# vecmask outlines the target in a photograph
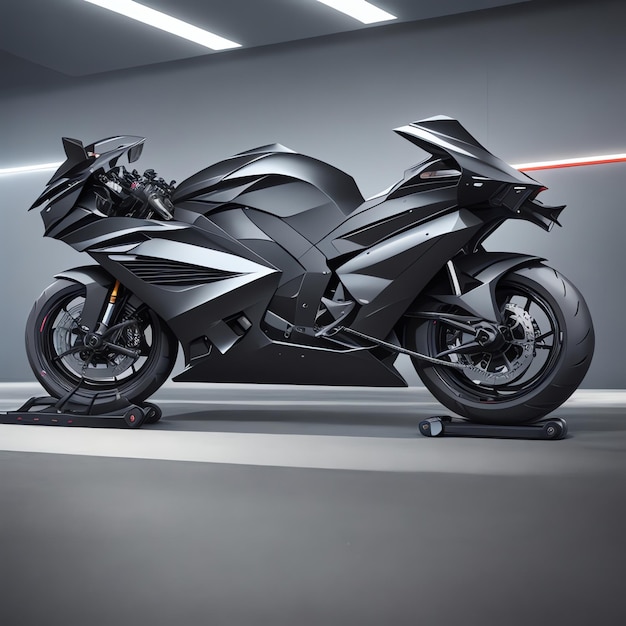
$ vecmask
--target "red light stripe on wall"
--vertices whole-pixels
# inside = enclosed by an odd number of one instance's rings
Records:
[[[538,162],[517,164],[511,165],[521,171],[530,171],[561,168],[581,166],[622,162],[626,162],[626,154],[615,154],[611,155],[605,155],[589,157],[582,157],[571,159]]]

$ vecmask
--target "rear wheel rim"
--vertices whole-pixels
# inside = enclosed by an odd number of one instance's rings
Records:
[[[507,362],[513,364],[521,358],[522,346],[509,343],[497,355],[479,351],[473,354],[465,355],[450,354],[448,358],[454,362],[470,365],[477,369],[464,370],[435,366],[435,370],[442,383],[451,390],[454,395],[467,401],[479,403],[507,403],[518,400],[542,386],[550,375],[554,372],[565,345],[563,329],[555,309],[544,296],[530,286],[515,282],[505,282],[500,284],[496,297],[500,312],[513,311],[517,318],[530,319],[534,330],[532,362],[519,367],[517,371],[507,371]],[[443,319],[434,324],[429,324],[427,336],[429,354],[434,355],[469,341],[469,337],[446,325]],[[484,372],[491,374],[491,385],[488,376]]]

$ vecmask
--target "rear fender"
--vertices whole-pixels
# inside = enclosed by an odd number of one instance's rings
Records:
[[[459,256],[449,262],[447,266],[449,280],[453,293],[439,293],[435,290],[428,292],[428,298],[458,307],[472,314],[491,322],[502,323],[501,315],[496,302],[495,293],[498,282],[506,274],[518,268],[539,264],[546,259],[540,257],[513,253],[491,252],[481,252],[469,255]],[[422,297],[406,315],[415,315],[424,306]]]

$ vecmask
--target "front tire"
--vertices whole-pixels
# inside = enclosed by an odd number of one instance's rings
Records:
[[[454,349],[468,344],[472,338],[441,320],[414,318],[407,325],[406,341],[409,348],[419,353],[434,357],[446,351],[446,359],[468,367],[464,369],[455,369],[412,358],[413,364],[426,387],[447,408],[472,421],[491,424],[518,424],[537,421],[560,406],[580,385],[590,365],[594,348],[594,331],[588,307],[576,287],[554,269],[541,265],[516,270],[501,278],[496,287],[496,299],[501,312],[517,328],[508,335],[514,339],[498,351],[484,352],[480,350],[454,353]],[[440,313],[466,313],[439,303],[435,308]]]
[[[167,379],[174,365],[177,351],[177,341],[165,323],[145,305],[134,307],[126,304],[117,319],[133,322],[111,338],[114,343],[139,354],[136,358],[113,351],[101,350],[97,353],[91,352],[82,343],[86,333],[81,324],[81,315],[85,299],[86,290],[84,285],[65,280],[58,280],[45,290],[33,306],[26,325],[26,351],[31,368],[41,384],[52,397],[61,398],[76,389],[69,402],[79,405],[105,404],[118,395],[127,399],[130,403],[139,404],[155,392]]]

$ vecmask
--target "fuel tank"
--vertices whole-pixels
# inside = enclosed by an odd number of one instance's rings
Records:
[[[316,244],[331,230],[343,222],[364,200],[353,178],[346,173],[326,163],[295,152],[279,144],[271,144],[238,154],[204,169],[179,184],[172,197],[173,203],[206,215],[235,206],[258,210],[283,220],[312,244]]]

